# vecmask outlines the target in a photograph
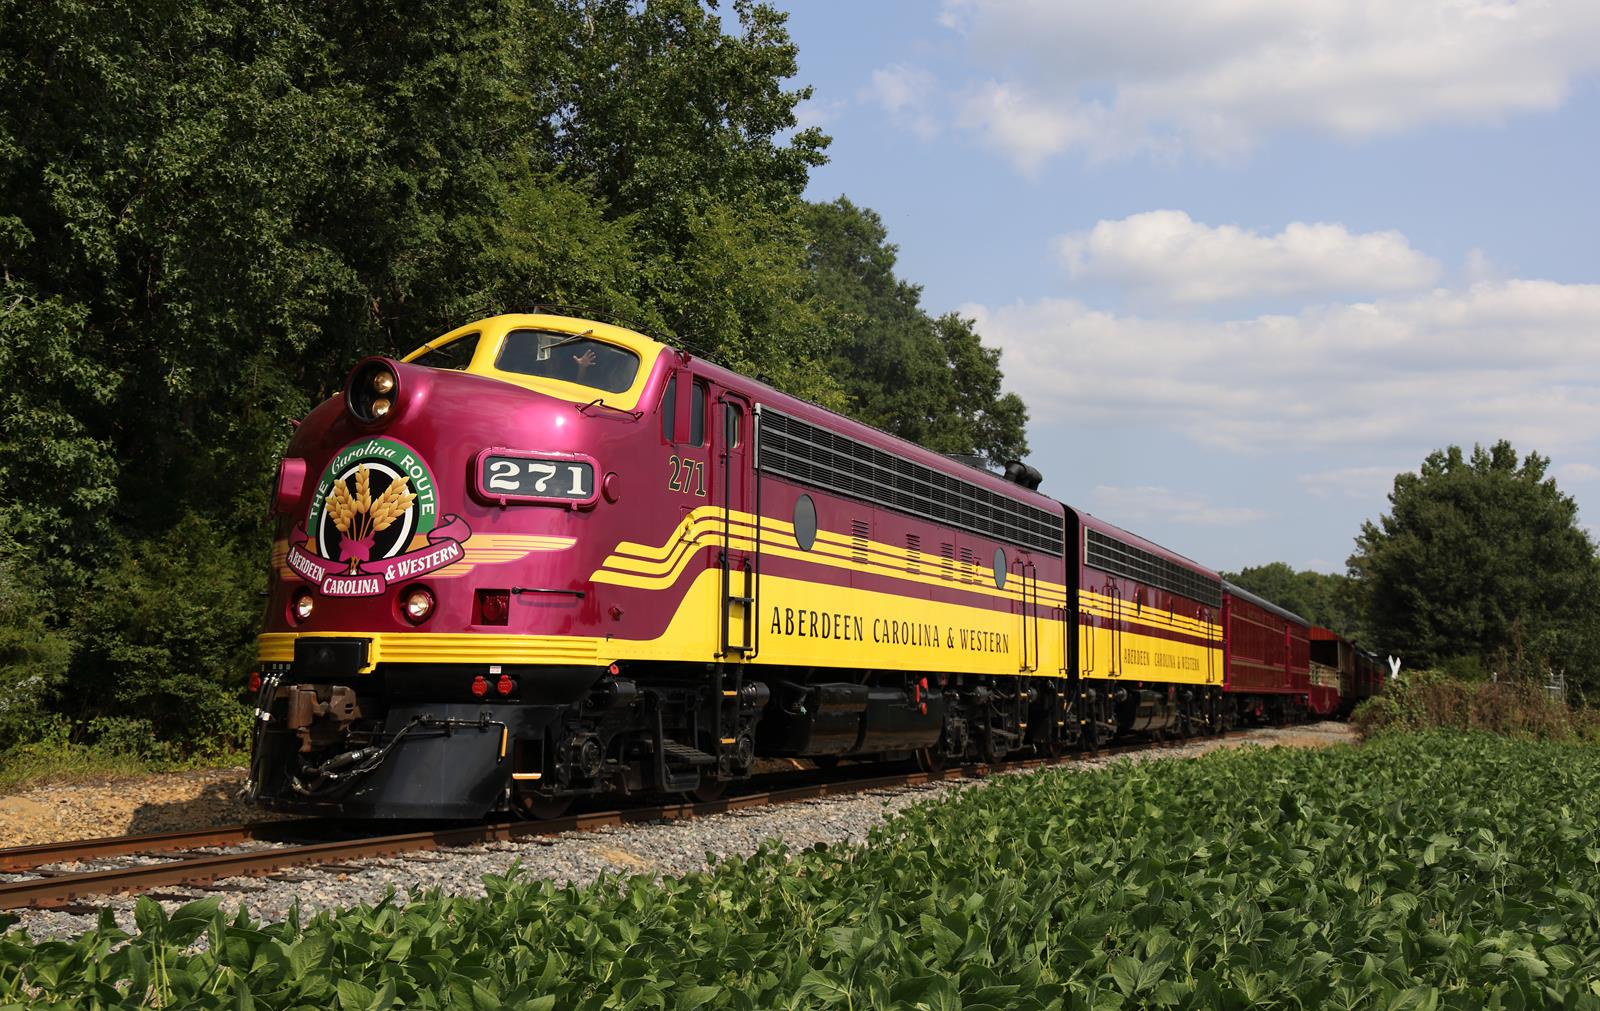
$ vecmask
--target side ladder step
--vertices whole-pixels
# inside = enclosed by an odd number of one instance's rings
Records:
[[[663,757],[670,763],[682,765],[698,766],[715,765],[717,761],[716,757],[685,744],[668,740],[663,740],[661,745]]]

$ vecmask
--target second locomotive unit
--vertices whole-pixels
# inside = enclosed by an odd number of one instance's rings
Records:
[[[1038,493],[1038,472],[1014,463],[1004,477],[945,458],[621,327],[554,314],[501,315],[455,330],[400,360],[369,358],[298,426],[277,475],[272,589],[260,646],[259,724],[251,779],[259,801],[273,809],[363,817],[477,818],[501,808],[548,815],[583,793],[648,790],[713,796],[767,755],[817,759],[910,752],[926,765],[1093,745],[1119,732],[1212,733],[1240,714],[1309,705],[1310,694],[1228,692],[1224,586],[1216,573]]]

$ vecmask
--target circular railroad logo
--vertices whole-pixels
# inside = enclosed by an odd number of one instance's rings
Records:
[[[320,478],[307,518],[306,531],[317,555],[349,566],[349,573],[355,573],[363,563],[391,558],[424,540],[437,521],[437,496],[432,474],[415,450],[388,438],[369,438],[346,447],[334,456]]]

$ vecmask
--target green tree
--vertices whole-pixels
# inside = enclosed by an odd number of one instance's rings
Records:
[[[1284,562],[1274,562],[1263,565],[1247,567],[1236,573],[1223,573],[1226,579],[1305,618],[1311,622],[1357,640],[1363,639],[1364,630],[1354,581],[1346,575],[1322,573],[1312,570],[1297,571]]]
[[[828,140],[816,130],[794,130],[796,51],[779,12],[757,3],[735,2],[731,21],[694,0],[445,0],[434,4],[265,2],[0,0],[0,328],[0,521],[18,540],[0,643],[62,633],[43,654],[10,649],[0,681],[41,685],[59,681],[60,642],[71,642],[77,716],[92,721],[94,705],[180,734],[205,721],[171,718],[173,685],[248,654],[253,593],[262,572],[266,489],[292,419],[329,394],[361,355],[407,350],[475,316],[541,302],[573,303],[639,320],[803,395],[844,404],[828,366],[834,337],[808,295],[801,193]],[[207,581],[180,578],[157,564],[186,513],[185,532],[206,538]],[[147,609],[80,605],[85,593],[136,595]],[[97,690],[141,666],[150,694]],[[173,585],[157,593],[151,572],[175,575]],[[232,686],[235,670],[204,683]]]
[[[982,455],[995,464],[1026,455],[1026,408],[1016,395],[1002,393],[998,350],[984,346],[973,322],[953,314],[932,318],[920,307],[921,287],[899,279],[894,272],[897,250],[878,215],[841,197],[830,203],[811,204],[805,218],[809,233],[810,288],[830,326],[844,335],[833,362],[855,415],[876,426],[940,452]]]
[[[1396,476],[1387,516],[1364,524],[1348,566],[1361,587],[1368,623],[1379,649],[1404,657],[1411,666],[1439,666],[1463,672],[1548,667],[1564,671],[1580,683],[1595,684],[1594,650],[1600,643],[1594,602],[1600,579],[1594,543],[1578,523],[1577,504],[1547,476],[1548,459],[1532,452],[1520,461],[1510,442],[1501,441],[1487,449],[1476,445],[1469,456],[1456,446],[1429,454],[1418,472]]]

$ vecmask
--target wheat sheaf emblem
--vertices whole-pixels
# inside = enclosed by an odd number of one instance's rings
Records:
[[[415,499],[404,474],[393,480],[375,500],[371,494],[371,474],[367,465],[361,464],[355,471],[355,491],[353,495],[345,479],[336,480],[325,501],[327,514],[341,535],[341,561],[349,561],[351,575],[356,572],[360,562],[369,560],[374,537],[403,515]]]

